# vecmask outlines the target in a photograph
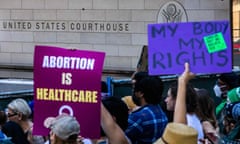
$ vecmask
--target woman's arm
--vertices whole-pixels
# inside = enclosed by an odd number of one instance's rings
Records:
[[[109,143],[116,144],[129,144],[129,143],[125,135],[125,134],[115,121],[113,119],[111,115],[107,110],[101,102],[101,125],[109,141]]]
[[[178,88],[176,101],[174,113],[174,120],[172,121],[179,123],[187,124],[186,115],[186,90],[187,84],[189,81],[190,80],[196,76],[190,71],[189,63],[185,63],[185,69],[181,76],[178,79]]]

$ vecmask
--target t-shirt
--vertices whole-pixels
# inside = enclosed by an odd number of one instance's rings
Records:
[[[2,130],[8,137],[11,137],[11,141],[15,144],[30,144],[28,140],[27,139],[27,134],[25,134],[20,126],[20,125],[17,124],[17,123],[10,121],[9,121],[3,125]]]
[[[198,134],[198,141],[200,139],[204,139],[204,134],[203,129],[201,123],[199,119],[196,115],[197,114],[187,114],[187,125],[192,127],[197,130]]]
[[[167,116],[165,114],[162,109],[160,105],[146,105],[133,112],[129,115],[128,122],[128,127],[125,132],[126,135],[130,140],[133,144],[143,143],[147,144],[151,144],[161,137],[166,126],[168,122]]]

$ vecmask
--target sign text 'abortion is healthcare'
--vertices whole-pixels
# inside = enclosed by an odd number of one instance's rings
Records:
[[[148,26],[148,44],[149,48],[148,55],[148,67],[150,75],[157,75],[178,74],[182,73],[184,69],[184,63],[187,62],[190,64],[191,71],[195,73],[205,73],[209,74],[214,73],[219,73],[230,72],[232,69],[232,55],[230,27],[229,21],[207,21],[203,22],[198,22],[176,23],[150,24]]]
[[[105,53],[101,52],[80,50],[75,50],[56,47],[44,46],[36,46],[34,56],[34,121],[33,134],[38,135],[47,135],[50,130],[44,127],[44,120],[49,117],[55,117],[64,113],[74,116],[79,121],[80,125],[81,136],[91,138],[100,138],[100,114],[101,92],[101,83],[102,71]]]

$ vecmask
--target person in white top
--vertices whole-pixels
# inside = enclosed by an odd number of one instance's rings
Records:
[[[186,88],[186,119],[187,125],[192,127],[198,131],[198,139],[204,139],[204,135],[201,123],[199,118],[197,114],[198,113],[197,104],[197,96],[196,92],[194,88],[191,84],[192,83],[187,83]],[[176,103],[177,93],[178,89],[178,85],[177,81],[176,81],[171,84],[170,85],[168,90],[166,99],[165,99],[167,110],[172,111],[174,111]]]
[[[193,114],[186,113],[188,114],[186,114],[187,118],[187,125],[192,127],[198,131],[198,139],[203,139],[204,137],[203,129],[200,121],[197,115],[193,113]]]

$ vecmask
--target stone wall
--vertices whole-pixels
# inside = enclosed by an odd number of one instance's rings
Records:
[[[164,22],[195,21],[217,20],[230,19],[229,0],[140,0],[0,0],[0,66],[2,69],[0,72],[0,77],[32,77],[31,69],[33,65],[34,45],[48,45],[87,50],[101,51],[106,52],[106,56],[104,66],[104,70],[112,70],[131,71],[135,69],[141,52],[141,48],[148,43],[147,36],[147,24],[151,23]],[[27,72],[23,73],[16,70],[9,72],[8,69],[10,66],[19,68],[27,67]],[[166,20],[166,15],[170,17]]]

